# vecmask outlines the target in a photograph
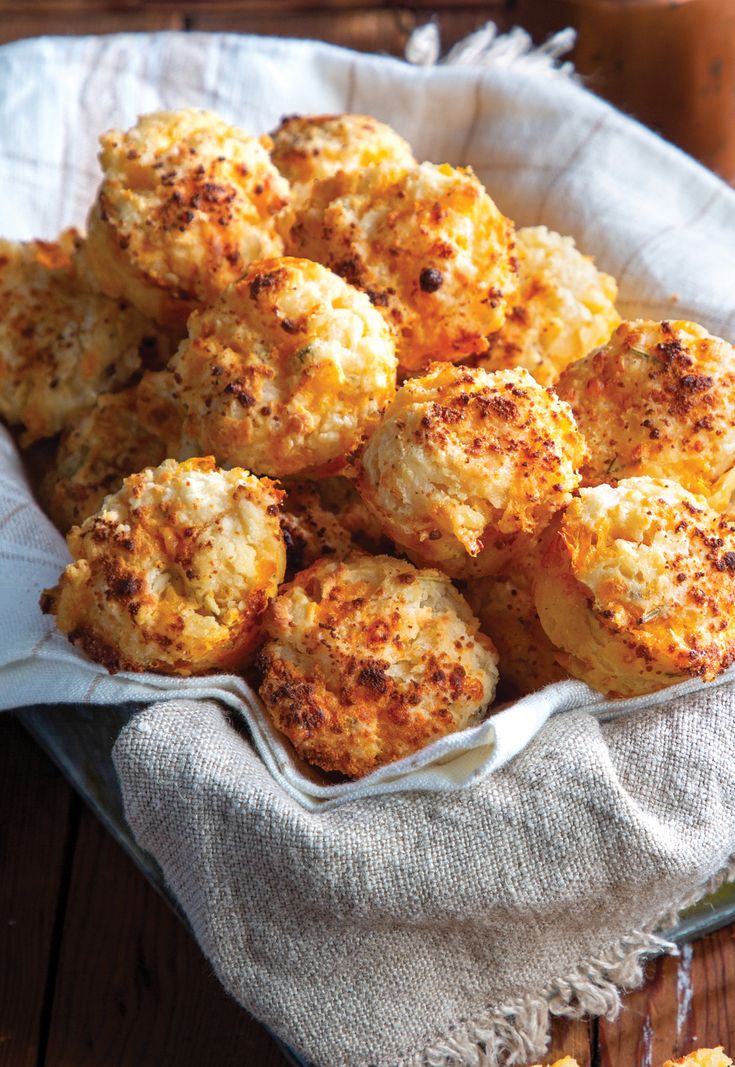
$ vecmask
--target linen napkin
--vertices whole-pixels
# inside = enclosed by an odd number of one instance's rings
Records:
[[[169,699],[138,715],[117,741],[116,758],[131,826],[158,860],[225,986],[258,1016],[324,1066],[522,1063],[541,1049],[548,1011],[609,1010],[616,1005],[615,984],[634,978],[640,953],[659,944],[651,934],[663,909],[678,904],[723,869],[733,849],[732,685],[691,683],[639,701],[608,702],[575,681],[546,688],[482,724],[352,786],[326,785],[292,756],[243,682],[231,676],[189,680],[122,674],[112,678],[77,654],[36,609],[39,589],[55,582],[67,558],[63,542],[34,504],[11,441],[0,440],[0,708],[52,702],[112,703]],[[109,126],[129,126],[142,111],[196,105],[210,107],[255,133],[268,129],[286,112],[363,111],[389,122],[411,142],[419,158],[473,165],[502,209],[522,226],[541,222],[572,236],[620,281],[622,315],[694,319],[729,340],[735,333],[735,194],[707,171],[568,80],[516,69],[421,67],[304,42],[211,35],[159,34],[21,42],[0,49],[0,232],[9,237],[54,236],[63,225],[82,224],[97,183],[95,136]],[[247,724],[254,747],[221,710],[223,703]]]

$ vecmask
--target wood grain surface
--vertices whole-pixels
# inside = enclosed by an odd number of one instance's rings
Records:
[[[10,715],[0,715],[0,1054],[0,1067],[257,1067],[286,1067],[287,1062],[268,1034],[225,994],[187,931],[110,836],[71,791],[64,779]]]
[[[37,1067],[48,1025],[45,1009],[49,993],[47,983],[56,947],[58,910],[65,893],[65,872],[69,861],[76,807],[69,788],[46,759],[9,716],[0,717],[0,1063],[18,1067]]]
[[[38,34],[79,34],[153,30],[222,31],[317,38],[358,49],[402,55],[410,30],[434,18],[440,23],[443,42],[447,47],[491,18],[506,26],[512,4],[507,0],[441,0],[439,4],[426,0],[411,0],[404,4],[378,3],[361,0],[289,0],[203,0],[187,3],[176,0],[120,0],[116,3],[105,0],[0,0],[0,43]]]
[[[412,6],[366,5],[349,0],[328,0],[317,8],[286,0],[248,0],[244,3],[223,2],[204,2],[183,7],[164,1],[143,6],[137,3],[111,5],[95,0],[50,0],[42,5],[0,1],[0,44],[43,33],[60,35],[172,30],[191,31],[221,31],[327,40],[332,43],[359,50],[402,56],[409,36],[413,29],[435,18],[441,28],[443,47],[448,47],[486,22],[491,17],[503,21],[505,4],[465,2],[448,7],[430,6],[421,0]]]
[[[224,994],[187,931],[12,717],[0,716],[0,1067],[287,1067],[287,1061],[267,1033]],[[546,1063],[570,1053],[582,1067],[660,1067],[665,1059],[700,1046],[722,1044],[735,1051],[735,928],[730,927],[684,948],[681,957],[652,961],[645,988],[627,995],[624,1011],[615,1022],[556,1022]]]

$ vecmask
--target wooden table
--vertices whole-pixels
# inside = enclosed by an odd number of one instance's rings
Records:
[[[276,1067],[287,1063],[268,1035],[224,994],[184,928],[12,717],[0,717],[0,1067],[211,1067]],[[319,37],[357,48],[401,54],[410,30],[438,13],[446,45],[493,17],[505,26],[513,5],[504,0],[462,0],[458,3],[415,0],[400,6],[368,0],[205,0],[185,4],[179,0],[40,0],[0,0],[0,42],[42,33],[93,33],[126,30],[221,30]],[[728,928],[687,947],[680,958],[652,962],[644,990],[631,994],[617,1023],[558,1023],[549,1057],[571,1053],[582,1067],[652,1067],[697,1045],[723,1044],[735,1053],[735,929]]]
[[[513,4],[507,0],[409,0],[396,4],[379,0],[212,0],[39,0],[0,0],[0,43],[37,34],[76,34],[150,30],[223,31],[317,38],[359,49],[401,55],[411,29],[436,17],[440,20],[445,44],[450,44],[492,18],[502,25],[507,25]]]
[[[286,1067],[286,1061],[267,1034],[224,994],[188,933],[11,715],[0,717],[0,1067],[249,1067]],[[735,1052],[735,928],[727,928],[685,948],[680,959],[668,958],[651,963],[645,988],[627,996],[625,1009],[617,1022],[557,1024],[550,1059],[568,1051],[584,1067],[658,1067],[668,1057],[701,1045],[721,1044]]]

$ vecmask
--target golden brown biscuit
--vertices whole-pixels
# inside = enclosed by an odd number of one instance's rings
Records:
[[[319,495],[323,507],[334,515],[342,527],[348,531],[356,544],[373,554],[391,554],[391,543],[378,520],[357,492],[353,478],[340,475],[321,479],[313,484]]]
[[[509,300],[514,296],[516,281],[512,222],[504,218],[472,171],[426,163],[406,171],[387,166],[340,174],[316,184],[305,204],[296,207],[295,220],[287,240],[287,250],[323,263],[368,294],[394,331],[400,365],[405,372],[417,372],[434,360],[456,361],[487,350],[487,335],[502,326]]]
[[[106,496],[120,489],[125,477],[161,463],[169,454],[165,437],[143,426],[138,411],[138,386],[119,393],[102,395],[94,407],[63,435],[56,455],[41,485],[40,496],[45,508],[56,525],[64,533],[99,510]]]
[[[67,540],[75,561],[66,568],[57,586],[42,595],[42,610],[55,615],[58,626],[78,648],[112,672],[154,670],[162,673],[187,675],[242,668],[258,637],[262,614],[285,574],[285,548],[278,518],[281,493],[269,480],[260,480],[240,469],[221,471],[209,457],[178,464],[172,460],[127,478],[121,490],[106,499],[101,511],[70,531]]]
[[[255,139],[210,112],[194,109],[145,115],[128,132],[113,130],[101,136],[100,162],[105,175],[88,222],[88,245],[90,264],[99,287],[111,296],[128,299],[153,319],[172,328],[183,328],[192,309],[213,302],[226,286],[240,277],[251,261],[282,253],[282,241],[276,230],[275,217],[288,202],[288,184],[272,164],[268,155],[269,139]]]
[[[168,339],[133,307],[93,292],[87,281],[84,245],[75,230],[66,230],[56,242],[35,241],[19,243],[0,240],[0,416],[25,428],[21,439],[24,446],[58,433],[94,405],[98,395],[122,388],[158,349],[162,358],[168,354]]]
[[[565,369],[556,386],[558,394],[570,404],[590,448],[590,456],[583,470],[584,484],[591,485],[637,476],[674,479],[690,491],[711,497],[723,477],[735,467],[735,348],[693,323],[635,321],[622,323],[607,345]],[[719,509],[729,501],[729,492],[722,501],[716,496],[713,502]]]
[[[541,625],[535,605],[531,584],[521,566],[517,564],[511,576],[503,575],[482,578],[468,584],[465,595],[473,611],[479,620],[482,631],[491,639],[498,652],[500,683],[503,689],[503,697],[518,697],[537,690],[568,677],[567,673],[557,661],[556,650]]]
[[[286,258],[255,263],[241,280],[229,288],[213,307],[191,317],[188,337],[171,363],[186,412],[185,429],[199,444],[200,453],[212,453],[221,464],[240,464],[260,474],[282,476],[308,473],[325,474],[341,469],[371,431],[395,391],[396,361],[390,331],[365,295],[322,266],[311,261]]]
[[[601,691],[621,695],[645,693],[694,677],[712,680],[735,661],[735,529],[708,506],[704,498],[692,494],[674,482],[641,477],[622,480],[616,487],[605,485],[583,489],[552,527],[549,544],[535,579],[535,602],[542,625],[551,641],[561,649],[558,659],[571,673]]]
[[[566,1056],[556,1062],[552,1065],[549,1067],[579,1067],[577,1061],[571,1057]],[[542,1066],[537,1064],[535,1067],[540,1067]]]
[[[300,755],[323,769],[357,777],[414,752],[438,738],[478,722],[493,698],[497,680],[496,657],[491,642],[478,632],[479,626],[468,606],[444,575],[384,556],[362,556],[343,563],[320,560],[283,589],[269,609],[263,626],[268,637],[258,657],[262,676],[260,693],[276,726],[290,738]]]
[[[282,175],[289,181],[294,199],[303,196],[314,182],[330,177],[340,171],[360,171],[369,166],[392,165],[408,168],[417,165],[407,142],[388,126],[369,116],[349,114],[332,115],[286,116],[271,135],[272,141],[271,158]]]
[[[160,371],[145,373],[136,387],[136,415],[145,431],[164,440],[167,449],[165,457],[179,459],[190,458],[196,453],[190,451],[185,455],[187,444],[183,431],[183,410],[173,374],[168,368]]]
[[[363,453],[357,488],[390,537],[420,561],[438,566],[454,577],[495,573],[505,564],[524,537],[535,538],[570,499],[580,480],[578,472],[586,451],[570,409],[520,368],[493,373],[449,364],[435,364],[424,377],[411,379],[402,386]]]
[[[606,342],[620,321],[615,305],[617,286],[613,277],[597,270],[591,257],[583,255],[576,247],[574,240],[540,226],[516,230],[516,243],[519,268],[519,291],[501,329],[489,337],[489,351],[476,361],[476,365],[491,371],[523,365],[542,385],[552,385],[565,367]]]
[[[323,506],[315,483],[305,483],[298,486],[288,486],[284,501],[281,522],[287,553],[286,581],[290,580],[296,574],[323,557],[335,560],[342,560],[358,549],[349,533],[334,514]]]
[[[676,1060],[667,1060],[662,1067],[732,1067],[733,1062],[724,1052],[721,1045],[716,1048],[696,1050]]]

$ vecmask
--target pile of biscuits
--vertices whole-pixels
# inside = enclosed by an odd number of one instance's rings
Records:
[[[130,130],[101,137],[102,181],[83,236],[68,230],[54,242],[0,243],[0,413],[32,454],[45,441],[39,499],[67,538],[74,561],[40,601],[72,643],[111,671],[153,671],[186,675],[225,670],[254,676],[268,713],[304,758],[326,771],[358,777],[482,719],[497,697],[510,698],[572,675],[613,696],[644,693],[693,677],[713,679],[735,661],[735,528],[728,519],[735,482],[735,350],[693,322],[620,322],[616,284],[567,238],[540,227],[515,230],[471,170],[417,161],[401,136],[369,116],[287,117],[270,137],[253,137],[208,111],[184,110],[145,116]]]

